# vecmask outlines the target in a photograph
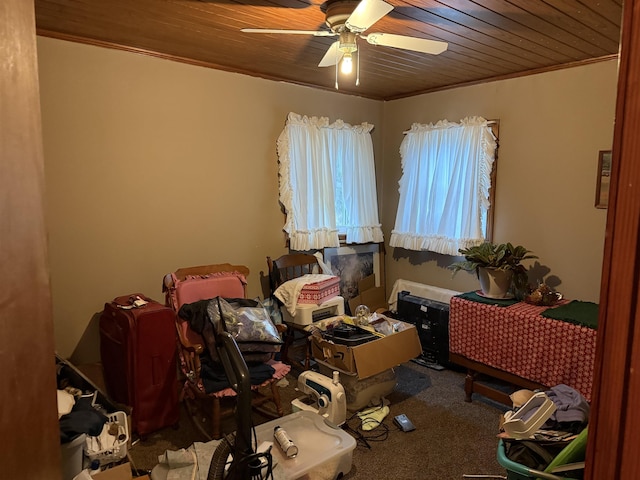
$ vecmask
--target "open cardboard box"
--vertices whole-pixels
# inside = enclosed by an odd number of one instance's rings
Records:
[[[391,334],[356,346],[349,346],[331,342],[316,336],[311,336],[312,352],[315,358],[346,372],[357,374],[358,378],[364,379],[380,373],[412,359],[423,353],[417,331],[414,325],[396,320],[388,319],[398,324],[400,331]]]
[[[92,475],[92,479],[97,480],[133,480],[131,464],[127,462],[108,469],[98,473],[94,475]],[[150,480],[149,475],[145,475],[141,477],[136,477],[136,480]]]
[[[372,313],[373,312],[379,309],[388,309],[388,305],[385,296],[385,290],[384,286],[380,286],[376,287],[375,280],[375,273],[366,277],[358,282],[358,289],[359,295],[349,299],[349,303],[350,311],[353,313],[358,305],[367,305]]]

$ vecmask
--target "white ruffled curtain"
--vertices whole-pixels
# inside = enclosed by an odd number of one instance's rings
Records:
[[[400,196],[395,226],[390,238],[390,246],[412,250],[426,250],[449,255],[460,255],[457,250],[484,242],[489,201],[490,175],[495,156],[496,142],[487,121],[481,117],[469,117],[455,123],[443,120],[434,125],[414,124],[406,134],[400,148],[402,163],[402,176],[399,183]]]
[[[346,234],[346,243],[383,242],[383,233],[379,222],[372,140],[370,135],[373,125],[366,123],[352,126],[339,120],[330,125],[328,118],[303,116],[290,112],[285,127],[278,139],[277,148],[279,158],[280,200],[287,215],[284,229],[289,236],[291,249],[303,251],[339,246],[339,233]]]

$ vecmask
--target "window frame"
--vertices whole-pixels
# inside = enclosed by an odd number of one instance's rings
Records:
[[[461,249],[491,240],[493,236],[495,212],[497,173],[496,163],[498,146],[499,120],[486,120],[481,116],[468,116],[458,122],[445,119],[426,124],[415,123],[407,130],[400,148],[402,168],[395,222],[389,241],[391,246],[417,251],[429,251],[455,257]]]
[[[495,119],[489,120],[489,126],[495,138],[496,146],[490,179],[489,198],[490,205],[487,214],[487,220],[485,236],[485,240],[488,242],[493,242],[494,232],[495,202],[495,197],[497,177],[497,171],[499,152],[499,126],[500,122],[499,119]]]

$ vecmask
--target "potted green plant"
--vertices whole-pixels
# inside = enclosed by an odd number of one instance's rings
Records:
[[[454,263],[449,266],[454,275],[461,270],[475,272],[480,282],[483,295],[490,298],[506,298],[510,296],[509,291],[513,289],[519,297],[527,293],[526,289],[528,282],[526,268],[521,264],[522,260],[539,258],[521,245],[514,246],[510,243],[495,244],[490,242],[486,242],[481,244],[464,249],[459,249],[459,253],[466,259]]]

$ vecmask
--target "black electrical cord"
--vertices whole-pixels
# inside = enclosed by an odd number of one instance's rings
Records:
[[[344,425],[344,429],[352,434],[360,445],[364,446],[369,449],[371,449],[370,442],[384,441],[388,438],[389,432],[389,427],[386,423],[379,422],[373,419],[363,420],[358,416],[358,412],[354,412],[346,421]],[[364,426],[370,424],[374,423],[377,425],[370,430],[364,430]],[[354,419],[358,419],[358,424],[354,427],[352,424]],[[385,404],[378,406],[378,409],[382,409]]]

